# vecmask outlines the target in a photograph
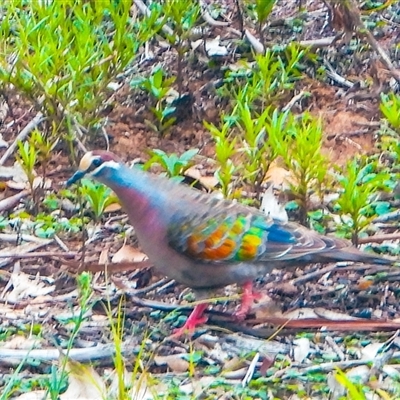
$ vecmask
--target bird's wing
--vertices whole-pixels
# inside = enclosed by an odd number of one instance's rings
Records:
[[[169,227],[168,234],[169,245],[178,252],[191,258],[205,262],[264,262],[280,260],[290,260],[297,259],[307,261],[307,256],[337,247],[345,247],[347,243],[324,237],[297,224],[291,223],[280,223],[255,210],[225,202],[224,207],[218,207],[217,203],[215,208],[186,214],[178,213]]]

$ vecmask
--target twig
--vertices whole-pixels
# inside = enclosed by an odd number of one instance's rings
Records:
[[[400,239],[400,232],[396,233],[390,234],[375,235],[368,237],[363,238],[359,238],[358,241],[359,244],[372,243],[381,243],[385,241],[392,241]],[[397,217],[399,217],[400,215],[400,211],[397,211],[398,215]],[[378,217],[375,221],[373,222],[377,222]],[[381,218],[380,216],[379,219]],[[381,222],[383,221],[378,221]]]
[[[0,200],[0,212],[3,212],[9,210],[13,208],[19,203],[21,199],[27,196],[30,192],[30,190],[24,190],[12,196],[6,198],[2,200]]]
[[[25,127],[17,136],[14,141],[6,151],[3,155],[0,160],[0,165],[4,165],[5,162],[8,158],[15,150],[18,144],[18,141],[22,141],[26,139],[26,138],[32,130],[36,128],[44,119],[43,115],[40,111],[37,114]]]
[[[313,49],[316,48],[327,47],[331,45],[335,40],[336,36],[331,36],[325,38],[309,40],[300,41],[299,44],[301,46]]]
[[[230,23],[228,22],[218,21],[213,18],[210,14],[207,9],[207,7],[203,0],[199,0],[200,7],[202,12],[202,16],[205,22],[207,22],[209,25],[217,27],[225,27],[230,25]]]
[[[400,220],[400,210],[396,210],[396,211],[391,212],[378,217],[373,220],[374,223],[379,222],[384,222]],[[389,235],[384,235],[386,236],[391,236]],[[382,236],[384,236],[383,235],[379,235]]]
[[[339,357],[341,361],[345,360],[345,355],[338,345],[336,343],[331,336],[327,336],[326,335],[325,340],[329,345],[335,352]]]
[[[171,280],[168,278],[163,278],[148,286],[141,289],[134,290],[133,292],[130,292],[134,295],[141,295],[146,294],[157,288],[162,287],[164,287],[166,282],[167,283],[170,284]]]
[[[294,96],[292,98],[287,104],[287,105],[282,108],[283,113],[284,112],[290,110],[294,105],[294,104],[300,100],[301,100],[302,97],[306,95],[306,92],[302,90],[301,92]]]
[[[314,279],[331,271],[337,268],[337,264],[332,264],[323,268],[319,268],[316,270],[292,280],[290,283],[294,285],[304,284],[304,283]]]
[[[13,254],[10,252],[4,252],[0,253],[0,258],[5,258],[20,259],[31,258],[52,257],[58,257],[63,258],[61,257],[72,258],[74,257],[78,254],[75,252],[70,252],[66,253],[54,252],[49,251],[49,252],[43,251],[45,252],[32,252],[24,254]]]
[[[54,235],[54,239],[60,247],[60,248],[66,252],[69,252],[69,249],[65,244],[58,236],[59,235]]]
[[[40,243],[39,241],[28,243],[23,244],[12,249],[8,248],[2,250],[2,255],[3,254],[5,254],[3,252],[9,252],[9,257],[4,258],[0,262],[0,267],[3,267],[14,260],[14,256],[17,255],[29,253],[39,248],[51,243],[53,241],[52,239],[46,240],[41,239],[43,240]]]
[[[33,359],[37,361],[46,362],[57,361],[60,357],[60,351],[54,348],[25,350],[21,349],[12,349],[0,348],[0,363],[6,363],[15,365],[26,359]],[[80,362],[91,362],[102,359],[108,359],[112,360],[116,350],[115,344],[99,345],[87,348],[73,348],[69,350],[68,355],[70,359]],[[124,343],[122,346],[122,353],[126,355],[131,355],[139,350],[139,348],[129,343]]]
[[[244,32],[246,37],[250,43],[257,54],[264,54],[265,50],[265,49],[262,43],[253,35],[252,35],[246,28]]]
[[[330,63],[325,60],[324,64],[326,65],[328,69],[326,72],[327,76],[338,83],[346,87],[351,88],[355,85],[351,82],[340,75],[335,71]]]
[[[242,387],[246,387],[251,380],[254,374],[258,361],[260,357],[260,353],[258,351],[253,358],[244,378],[243,377],[242,383]]]

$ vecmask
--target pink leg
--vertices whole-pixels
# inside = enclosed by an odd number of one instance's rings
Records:
[[[253,292],[253,283],[254,282],[250,281],[243,284],[243,291],[242,296],[241,303],[238,310],[234,313],[234,317],[239,320],[244,320],[247,315],[249,312],[254,302],[254,300],[256,300],[260,298],[260,294],[256,292]]]
[[[208,306],[208,303],[203,303],[196,305],[194,309],[182,327],[175,330],[173,334],[174,337],[180,337],[186,333],[193,334],[195,329],[199,325],[204,324],[208,318],[203,315],[204,312]]]

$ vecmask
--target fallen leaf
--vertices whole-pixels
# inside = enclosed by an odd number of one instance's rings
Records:
[[[321,307],[317,307],[313,309],[317,316],[330,320],[337,321],[339,320],[342,321],[346,320],[347,321],[359,320],[359,318],[351,316],[347,314],[342,313],[330,310]]]
[[[189,367],[189,362],[181,357],[186,356],[188,355],[186,354],[172,354],[174,355],[160,356],[155,356],[154,361],[157,366],[160,366],[167,365],[173,372],[178,373],[183,373],[188,371]]]
[[[123,245],[114,255],[112,258],[112,263],[131,262],[140,262],[146,260],[148,257],[137,249],[129,245]]]
[[[117,202],[110,204],[106,207],[105,206],[104,212],[107,213],[111,213],[119,211],[122,209],[121,205]]]
[[[67,390],[59,396],[60,400],[96,400],[105,398],[106,392],[106,387],[100,376],[93,367],[87,366],[74,361],[68,361],[66,368],[67,372],[69,372],[68,378],[69,382]]]
[[[13,287],[12,291],[7,294],[6,297],[7,301],[14,303],[21,299],[29,297],[36,297],[46,295],[53,292],[55,289],[55,285],[46,285],[38,276],[33,279],[29,275],[22,272],[17,273],[12,273],[10,280]]]
[[[298,363],[302,363],[307,357],[311,349],[310,340],[306,338],[299,338],[292,341],[295,346],[294,345],[293,355],[294,361]]]
[[[21,394],[21,395],[17,397],[13,397],[12,396],[13,400],[45,400],[49,399],[48,392],[47,390],[36,390],[38,391],[33,391]]]
[[[292,320],[303,319],[318,318],[318,315],[315,313],[314,309],[308,308],[299,308],[301,309],[297,309],[289,311],[283,314],[284,317],[288,319],[294,319]]]
[[[29,349],[33,349],[38,342],[34,339],[30,339],[21,335],[17,335],[13,337],[12,336],[11,340],[6,341],[1,347],[5,349],[25,349],[25,350]]]
[[[273,189],[273,185],[270,185],[263,195],[260,209],[267,215],[282,222],[288,222],[288,216],[286,211],[283,205],[279,203],[277,198],[274,194]]]
[[[221,46],[220,43],[220,35],[215,38],[210,40],[206,40],[205,43],[205,48],[206,52],[209,57],[218,56],[225,56],[228,54],[228,50],[226,46]]]
[[[378,353],[384,345],[385,344],[381,343],[375,342],[376,343],[371,343],[364,347],[360,349],[361,357],[360,359],[365,359],[369,360],[374,359],[377,355]]]

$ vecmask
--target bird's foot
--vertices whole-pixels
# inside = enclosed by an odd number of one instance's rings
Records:
[[[172,336],[175,338],[177,338],[187,334],[191,336],[194,332],[197,326],[204,324],[209,319],[205,316],[203,314],[206,309],[208,305],[207,303],[203,303],[196,305],[194,309],[188,318],[183,326],[175,330]]]
[[[246,317],[254,303],[254,300],[258,300],[262,297],[260,293],[253,291],[253,282],[246,282],[243,286],[243,291],[242,296],[241,303],[237,311],[235,311],[234,316],[235,320],[243,321]]]

